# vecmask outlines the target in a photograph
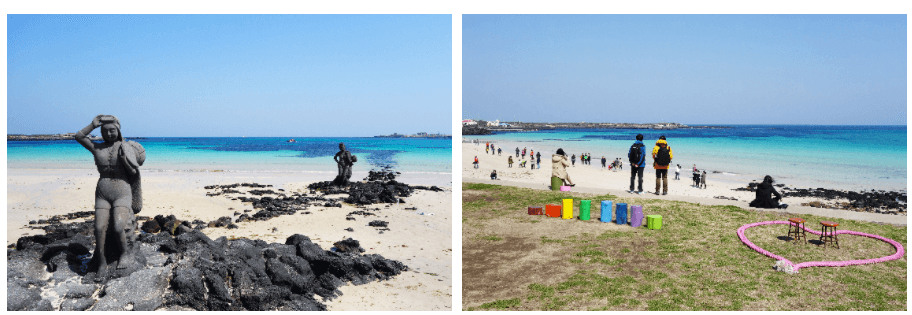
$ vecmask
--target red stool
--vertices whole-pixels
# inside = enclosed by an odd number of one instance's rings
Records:
[[[835,244],[836,248],[839,249],[838,238],[836,232],[836,228],[839,224],[835,222],[827,221],[820,221],[822,228],[822,232],[820,238],[820,240],[825,248],[828,243]]]
[[[802,228],[806,220],[799,218],[789,218],[789,230],[787,236],[795,241],[792,243],[796,243],[802,238],[807,242],[806,231]]]

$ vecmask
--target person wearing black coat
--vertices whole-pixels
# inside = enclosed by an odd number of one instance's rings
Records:
[[[787,208],[788,204],[779,204],[779,202],[782,198],[782,195],[776,191],[773,185],[774,181],[771,176],[768,175],[764,177],[763,182],[758,185],[757,184],[755,200],[750,202],[749,206],[757,208],[779,208],[783,209]],[[771,197],[775,194],[775,198]]]

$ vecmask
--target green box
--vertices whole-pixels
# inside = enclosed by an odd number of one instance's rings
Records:
[[[563,185],[563,182],[559,177],[553,176],[551,178],[551,189],[554,191],[559,191],[561,186]]]
[[[590,220],[590,214],[591,200],[581,200],[580,203],[580,220]]]
[[[648,215],[646,216],[647,224],[647,228],[656,230],[661,229],[662,225],[662,216],[660,215]]]

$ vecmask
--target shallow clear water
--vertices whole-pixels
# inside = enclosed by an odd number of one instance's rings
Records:
[[[702,169],[740,174],[753,179],[769,174],[781,182],[792,182],[823,187],[838,187],[854,189],[906,189],[907,173],[907,126],[806,126],[784,125],[737,125],[732,128],[714,129],[644,130],[636,129],[579,129],[505,133],[485,136],[465,136],[466,139],[494,140],[508,152],[515,153],[515,148],[541,149],[550,156],[560,147],[568,154],[592,153],[594,166],[600,166],[600,158],[604,155],[609,161],[620,157],[627,167],[627,153],[637,134],[642,132],[648,153],[660,135],[665,135],[674,153],[673,164],[680,164],[684,172],[688,172],[695,164]],[[647,164],[652,162],[647,156]]]
[[[295,143],[285,142],[290,138],[149,138],[136,140],[146,149],[147,155],[143,170],[203,170],[248,171],[262,170],[277,171],[322,171],[337,172],[332,156],[338,151],[338,142],[344,142],[346,146],[358,159],[356,166],[368,169],[388,165],[401,172],[414,172],[447,174],[452,172],[452,139],[355,138],[295,138]],[[91,154],[75,141],[7,141],[7,168],[72,169],[95,169]]]

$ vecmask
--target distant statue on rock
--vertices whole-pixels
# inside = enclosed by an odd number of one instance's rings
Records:
[[[335,154],[334,159],[336,161],[338,168],[338,174],[333,183],[336,185],[343,186],[348,185],[350,179],[352,175],[352,167],[355,162],[357,162],[357,158],[350,153],[350,151],[346,150],[344,143],[340,143],[339,146],[340,151]]]
[[[139,167],[144,163],[145,155],[144,149],[139,143],[132,141],[124,141],[120,131],[121,127],[119,121],[115,116],[105,115],[97,115],[90,124],[75,134],[75,140],[91,152],[100,175],[95,192],[95,230],[96,246],[91,265],[97,267],[94,280],[98,282],[104,281],[109,275],[109,263],[117,263],[115,272],[121,275],[128,274],[145,265],[145,259],[139,252],[136,237],[137,224],[135,216],[142,208]],[[89,140],[88,135],[99,126],[104,142],[96,143]],[[109,237],[114,238],[112,243]]]

